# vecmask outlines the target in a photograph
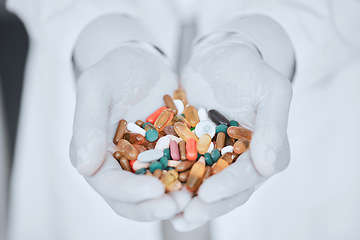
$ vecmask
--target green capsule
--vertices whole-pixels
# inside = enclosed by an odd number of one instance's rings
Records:
[[[239,123],[237,121],[233,120],[230,121],[230,126],[239,126]]]
[[[212,166],[214,162],[213,161],[210,154],[209,153],[205,153],[204,155],[206,163],[208,166]]]
[[[228,126],[224,125],[225,124],[221,124],[217,126],[216,127],[216,133],[222,132],[226,134],[227,134],[227,132]]]
[[[168,157],[166,158],[171,159],[170,150],[170,148],[166,148],[165,150],[164,148],[164,155],[162,156]]]
[[[153,173],[155,173],[153,172],[157,169],[161,169],[162,170],[164,169],[163,164],[158,161],[154,161],[156,162],[152,162],[149,167],[150,172]]]
[[[161,160],[159,160],[162,165],[163,165],[164,169],[168,166],[168,158],[165,156],[164,156],[159,159]]]
[[[217,162],[221,155],[220,151],[217,149],[213,149],[211,152],[211,157],[214,163]]]
[[[150,142],[155,142],[158,138],[158,133],[157,131],[153,129],[150,129],[146,131],[145,136],[146,140],[148,140]]]
[[[147,170],[146,168],[142,168],[138,170],[134,173],[137,174],[141,175],[139,174],[145,174]]]

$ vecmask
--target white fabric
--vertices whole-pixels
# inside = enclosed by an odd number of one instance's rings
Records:
[[[266,14],[279,22],[289,34],[293,42],[297,57],[297,73],[294,83],[294,93],[289,122],[289,136],[292,152],[292,160],[287,170],[271,179],[255,192],[246,205],[214,221],[213,232],[216,239],[273,239],[360,239],[359,223],[360,219],[360,161],[357,149],[360,144],[360,111],[358,107],[360,84],[360,45],[360,5],[358,1],[307,1],[293,0],[284,2],[275,0],[241,1],[229,0],[225,1],[206,1],[198,10],[200,31],[204,33],[228,17],[258,13]],[[12,197],[10,229],[10,240],[25,239],[160,239],[159,225],[155,223],[138,223],[117,216],[89,186],[70,164],[68,150],[71,134],[75,97],[74,79],[72,74],[71,51],[78,34],[88,22],[100,15],[117,12],[130,14],[142,17],[158,38],[159,44],[172,59],[176,58],[177,21],[173,10],[166,1],[102,1],[10,0],[7,5],[20,16],[25,23],[31,38],[31,42],[23,94],[14,170],[12,178]]]

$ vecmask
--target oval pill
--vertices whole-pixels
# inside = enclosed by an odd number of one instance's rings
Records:
[[[186,156],[187,160],[193,161],[197,159],[198,155],[196,145],[196,140],[193,138],[188,138],[188,141],[186,143]]]
[[[150,129],[146,131],[145,136],[146,140],[148,140],[150,142],[154,142],[158,139],[159,135],[159,134],[156,130],[152,129]]]
[[[214,162],[217,162],[221,155],[220,151],[217,149],[215,149],[211,151],[211,157]]]
[[[124,157],[121,157],[119,160],[119,162],[123,170],[131,172],[132,170],[132,168],[128,159]]]
[[[201,121],[196,125],[195,130],[195,135],[196,133],[197,137],[201,137],[204,134],[208,134],[212,138],[214,137],[216,130],[216,128],[214,124],[210,121]]]
[[[225,143],[225,139],[226,137],[225,133],[221,132],[220,131],[217,135],[215,146],[215,148],[220,150],[224,147]]]
[[[229,165],[226,161],[221,158],[212,166],[212,175],[216,174],[220,172],[225,169],[225,168],[229,166]]]
[[[146,168],[145,169],[149,167],[150,165],[150,163],[144,163],[140,162],[137,160],[133,163],[132,167],[134,171],[136,171],[142,168]]]
[[[192,138],[196,140],[197,142],[198,138],[184,123],[178,122],[174,124],[174,129],[178,135],[179,136],[184,140],[186,141],[189,139],[187,138]]]
[[[127,129],[127,121],[123,119],[122,118],[119,122],[113,141],[114,144],[117,144],[120,139],[122,139],[126,129]]]
[[[136,145],[136,144],[140,145],[138,144],[143,144],[145,141],[145,139],[143,135],[137,133],[129,132],[124,134],[123,138],[130,142],[130,143]]]
[[[145,123],[141,120],[138,120],[134,123],[140,127],[143,127],[141,126]]]
[[[146,130],[145,132],[145,130],[134,123],[133,122],[129,122],[127,125],[127,128],[130,132],[135,133],[141,134],[141,135],[145,137]]]
[[[230,121],[224,116],[219,112],[217,110],[213,109],[212,109],[208,111],[208,115],[209,119],[215,123],[217,125],[223,124],[224,125],[230,126]]]
[[[244,152],[248,149],[250,144],[249,140],[245,138],[242,138],[235,142],[236,143],[232,146],[234,147],[233,151],[238,154],[242,154]]]
[[[113,153],[113,157],[117,160],[119,161],[122,156],[121,152],[120,151],[116,151]]]
[[[184,124],[189,128],[191,128],[191,124],[185,119],[185,117],[179,114],[178,114],[174,116],[173,119],[174,123],[179,122],[183,123]]]
[[[154,125],[159,132],[163,130],[167,124],[168,124],[172,121],[173,117],[173,113],[171,109],[165,109],[158,117],[155,122]]]
[[[151,149],[153,150],[148,150],[143,152],[138,155],[137,159],[138,161],[143,163],[147,163],[159,160],[163,155],[163,151],[158,149]]]
[[[170,141],[170,154],[172,159],[177,161],[180,160],[180,156],[178,144],[174,141],[172,141],[174,140]]]
[[[169,148],[170,142],[170,138],[169,138],[166,136],[160,138],[159,139],[156,143],[155,148],[156,149],[163,150],[167,148]]]
[[[161,113],[162,112],[166,109],[168,108],[165,106],[163,106],[161,107],[154,112],[149,116],[146,118],[146,122],[150,122],[150,123],[154,124],[157,118],[158,118]]]
[[[190,105],[187,105],[184,110],[185,117],[188,122],[190,123],[191,127],[195,127],[200,121],[197,110],[194,106]]]
[[[174,168],[179,172],[181,172],[191,169],[191,168],[195,163],[195,161],[187,161],[189,160],[182,162],[177,166]]]
[[[189,170],[179,173],[179,178],[178,176],[179,181],[184,183],[185,182],[187,181],[188,176],[190,172],[190,170]]]
[[[164,168],[162,164],[160,162],[156,161],[154,162],[152,162],[149,167],[150,172],[153,173],[155,173],[153,172],[157,169],[163,170]]]
[[[139,153],[149,150],[144,146],[142,145],[133,145],[136,149],[138,152]]]
[[[170,135],[177,136],[176,131],[175,133],[174,126],[172,125],[167,125],[166,127],[165,125],[164,132],[166,135]]]
[[[204,157],[201,157],[193,166],[191,169],[186,183],[186,187],[188,191],[192,192],[196,191],[199,187],[202,181],[203,176],[205,172],[205,161]]]
[[[226,134],[227,132],[228,126],[223,124],[219,124],[221,125],[216,126],[216,133],[222,132]]]
[[[153,124],[148,122],[146,122],[143,126],[144,130],[147,131],[151,129],[156,130],[157,132],[157,130]]]
[[[211,137],[207,134],[203,134],[199,139],[196,145],[197,147],[197,152],[201,154],[205,154],[207,151],[210,145],[211,141]]]
[[[170,95],[164,95],[163,99],[165,103],[165,104],[168,108],[172,110],[173,114],[177,114],[178,111],[175,104],[174,104],[173,100]]]
[[[173,95],[173,99],[178,99],[182,101],[185,107],[188,103],[187,98],[185,91],[182,89],[176,89],[178,90],[174,91]]]
[[[179,99],[174,99],[173,101],[177,109],[177,114],[182,114],[183,112],[185,107],[183,102]]]
[[[120,139],[117,144],[117,146],[119,150],[123,156],[130,160],[136,160],[138,156],[138,152],[134,146],[131,143],[124,139]]]
[[[241,126],[235,127],[237,126],[232,126],[227,129],[228,136],[235,139],[246,138],[249,140],[251,139],[252,135],[252,131]]]

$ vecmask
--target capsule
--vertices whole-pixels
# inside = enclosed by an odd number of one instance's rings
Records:
[[[155,142],[150,142],[147,140],[146,139],[142,145],[148,149],[148,150],[153,149],[155,148],[156,144]]]
[[[156,169],[156,171],[155,169],[153,173],[152,173],[154,177],[158,178],[159,179],[161,177],[162,173],[162,169]]]
[[[123,156],[130,160],[136,160],[138,155],[138,151],[136,149],[131,143],[124,139],[120,139],[117,144],[119,150]]]
[[[136,149],[138,152],[139,153],[143,152],[147,150],[148,150],[145,146],[141,145],[133,145]]]
[[[170,150],[171,158],[176,161],[180,160],[180,156],[179,149],[177,142],[173,140],[171,140],[170,143]]]
[[[144,123],[142,120],[138,120],[134,123],[140,127],[142,127]]]
[[[185,161],[181,163],[177,166],[174,168],[179,172],[183,172],[191,169],[191,168],[195,163],[195,161]]]
[[[192,138],[196,140],[197,142],[198,138],[198,137],[184,124],[179,122],[177,122],[176,124],[175,122],[174,129],[175,131],[178,135],[180,137],[187,142],[188,138]]]
[[[184,104],[185,107],[188,103],[186,94],[184,90],[182,89],[177,89],[173,94],[173,99],[177,99],[181,100]]]
[[[145,138],[141,134],[128,132],[124,134],[123,138],[130,142],[130,143],[135,145],[138,144],[143,144],[145,142]]]
[[[196,160],[198,155],[196,145],[196,140],[193,138],[189,138],[187,142],[186,143],[186,158],[191,161],[192,161]]]
[[[226,137],[225,133],[221,132],[220,131],[217,135],[215,146],[215,149],[221,150],[224,147],[225,143],[225,137]]]
[[[177,114],[178,111],[175,105],[173,100],[170,95],[165,95],[163,98],[164,101],[167,107],[172,110],[172,111],[174,115]]]
[[[188,170],[180,173],[178,178],[180,182],[186,183],[185,182],[187,181],[189,173],[190,173],[190,170]]]
[[[211,138],[209,134],[203,134],[199,139],[197,143],[197,152],[201,154],[205,154],[209,148],[211,142]]]
[[[204,180],[208,178],[212,175],[212,167],[210,166],[206,166],[205,168],[205,172],[203,177],[203,181]]]
[[[143,127],[146,132],[147,131],[151,129],[156,130],[157,131],[156,127],[151,123],[147,122],[149,123],[143,124]]]
[[[238,157],[240,155],[232,152],[228,152],[224,154],[220,157],[220,158],[226,161],[229,165],[232,164]]]
[[[216,174],[220,172],[224,169],[230,165],[223,159],[221,157],[212,167],[212,175]]]
[[[120,164],[123,170],[128,171],[132,172],[130,171],[132,171],[132,166],[131,168],[129,160],[125,157],[121,157],[119,161]]]
[[[161,178],[161,182],[164,184],[166,191],[170,191],[169,190],[172,186],[172,185],[178,178],[178,172],[175,170],[170,170],[164,174]]]
[[[190,123],[191,127],[195,127],[200,121],[198,114],[198,113],[197,109],[193,106],[191,105],[187,105],[184,110],[184,114],[186,119]]]
[[[233,144],[234,150],[233,148],[234,153],[241,154],[246,151],[249,147],[250,143],[248,139],[244,138],[242,138],[237,141],[236,141],[234,145]]]
[[[189,123],[187,119],[180,114],[178,114],[174,116],[173,119],[173,120],[175,123],[178,122],[184,123],[188,128],[191,128],[191,124]]]
[[[162,131],[165,127],[167,125],[172,121],[173,117],[173,113],[171,109],[167,109],[163,111],[156,120],[154,124],[154,125],[159,132]]]
[[[168,108],[165,106],[163,106],[161,107],[154,112],[149,116],[146,118],[146,122],[150,122],[150,123],[154,124],[157,119],[162,112],[166,109]]]
[[[233,146],[235,144],[236,140],[236,139],[230,137],[226,137],[225,144],[225,146]]]
[[[249,140],[251,140],[252,135],[252,131],[243,127],[239,126],[238,127],[234,126],[232,126],[227,129],[228,136],[235,139],[246,138]]]
[[[205,161],[204,157],[201,157],[193,166],[190,171],[186,184],[187,189],[191,192],[195,192],[199,187],[202,181],[203,176],[205,172]]]
[[[215,123],[217,125],[224,124],[222,125],[230,126],[230,121],[224,116],[219,112],[217,110],[213,109],[212,109],[208,111],[208,115],[209,119]]]
[[[170,135],[177,136],[176,131],[175,133],[174,126],[172,125],[168,125],[164,128],[164,132],[166,135]]]
[[[121,152],[120,151],[116,151],[113,153],[113,157],[117,160],[119,161],[122,156]]]
[[[180,159],[180,160],[185,161],[186,159],[186,144],[185,140],[181,140],[183,141],[180,141],[179,145]]]
[[[125,132],[127,128],[127,121],[123,119],[121,120],[120,120],[114,137],[113,142],[115,144],[117,144],[120,139],[122,139]]]

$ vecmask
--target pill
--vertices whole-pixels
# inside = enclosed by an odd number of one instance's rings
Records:
[[[236,140],[237,139],[232,138],[228,136],[227,135],[225,142],[225,146],[229,146],[229,145],[233,146],[235,144]]]
[[[125,132],[127,128],[127,121],[123,119],[122,118],[119,122],[113,141],[114,144],[117,144],[120,139],[122,139]]]
[[[159,135],[159,134],[156,130],[152,129],[150,129],[146,131],[145,136],[146,140],[150,142],[154,142],[158,139]]]
[[[184,183],[185,182],[187,181],[188,176],[190,172],[190,170],[189,170],[179,173],[179,178],[178,176],[179,181]]]
[[[166,136],[159,138],[157,142],[156,141],[155,149],[163,150],[167,148],[169,148],[170,142],[170,138],[169,138]]]
[[[211,152],[214,148],[214,143],[212,142],[210,142],[209,149],[208,147],[207,153],[211,153]]]
[[[154,169],[156,170],[152,173],[154,177],[159,178],[161,177],[162,173],[162,169]]]
[[[136,160],[138,155],[138,151],[136,149],[131,143],[124,139],[120,139],[117,144],[117,146],[119,150],[123,156],[130,160]]]
[[[180,160],[185,161],[186,159],[186,144],[185,140],[181,140],[183,141],[180,141],[179,145],[180,159]]]
[[[180,156],[178,144],[177,145],[176,141],[171,140],[170,143],[170,154],[172,159],[177,161],[180,160]]]
[[[119,162],[123,170],[128,171],[132,172],[130,171],[132,171],[132,166],[131,168],[129,160],[125,157],[121,157],[119,160]]]
[[[152,162],[149,167],[150,172],[153,173],[155,173],[153,172],[157,169],[163,170],[164,168],[162,164],[160,162],[156,161],[154,162]]]
[[[140,127],[143,127],[141,126],[145,123],[141,120],[138,120],[134,123]]]
[[[181,161],[173,160],[168,160],[168,167],[170,167],[174,168],[178,166],[178,165],[182,163]]]
[[[227,129],[228,136],[235,139],[246,138],[249,140],[251,139],[252,135],[252,131],[241,126],[235,127],[237,126],[232,126]]]
[[[175,180],[173,183],[169,184],[169,186],[167,188],[167,192],[171,192],[178,191],[182,189],[182,185],[180,181],[179,180]]]
[[[167,171],[163,176],[162,174],[161,181],[165,186],[166,187],[170,184],[174,182],[178,179],[178,172],[175,170],[171,170]]]
[[[225,137],[226,137],[225,133],[221,132],[220,131],[217,135],[216,141],[215,148],[220,150],[224,147],[225,143]]]
[[[208,118],[206,110],[203,108],[199,108],[198,110],[198,114],[200,122],[205,121],[209,121],[209,118]]]
[[[174,168],[179,172],[181,172],[191,169],[191,168],[195,163],[195,161],[186,161],[182,162],[177,166]]]
[[[192,138],[196,140],[197,142],[198,138],[193,132],[190,131],[190,130],[185,124],[178,122],[174,124],[174,129],[178,135],[179,136],[184,140],[186,141],[189,139],[187,138]]]
[[[145,174],[147,176],[153,176],[153,175],[148,169]]]
[[[138,152],[139,153],[149,150],[144,146],[142,145],[133,145],[136,149]]]
[[[146,130],[145,132],[145,130],[134,123],[133,122],[129,122],[127,125],[127,128],[130,132],[135,133],[141,134],[141,135],[145,137]]]
[[[197,110],[194,106],[190,105],[187,105],[184,110],[184,114],[187,121],[190,123],[191,127],[195,127],[200,121]]]
[[[159,116],[156,120],[154,124],[154,125],[158,131],[163,131],[163,130],[167,124],[172,121],[173,115],[173,113],[171,109],[165,109]]]
[[[140,162],[144,163],[148,163],[159,160],[163,155],[163,151],[158,149],[153,149],[142,152],[138,155],[137,160]]]
[[[184,110],[185,107],[183,102],[182,101],[178,99],[174,99],[173,101],[177,109],[177,114],[182,114]]]
[[[151,115],[146,118],[146,122],[150,122],[150,123],[154,124],[156,120],[162,112],[166,109],[168,108],[165,106],[163,106],[161,107],[151,114]]]
[[[249,140],[245,138],[240,138],[242,139],[237,140],[233,146],[234,147],[233,151],[238,154],[242,154],[244,152],[248,149],[250,144]]]
[[[157,130],[153,124],[148,122],[146,122],[143,126],[144,130],[147,131],[151,129],[156,130]]]
[[[220,172],[224,169],[230,165],[223,159],[221,157],[212,167],[212,175],[216,174]]]
[[[136,171],[142,168],[148,168],[150,165],[150,163],[144,163],[140,162],[137,160],[133,163],[132,167],[134,171]]]
[[[135,170],[135,174],[145,174],[147,170],[146,168],[142,168],[136,171]]]
[[[217,162],[221,155],[220,151],[218,149],[214,149],[213,151],[212,149],[210,156],[211,154],[211,157],[215,164],[216,161]]]
[[[202,178],[204,174],[205,170],[205,161],[204,157],[201,157],[192,167],[189,174],[186,184],[186,188],[191,192],[195,192],[199,187],[202,181]]]
[[[113,153],[113,157],[117,160],[119,161],[122,156],[121,152],[120,151],[116,151]]]
[[[189,137],[186,143],[186,158],[191,161],[193,161],[197,159],[198,155],[196,145],[196,141],[195,139],[190,137],[190,139]]]
[[[222,132],[226,134],[227,132],[228,126],[223,124],[219,124],[221,125],[216,126],[216,133]]]
[[[166,158],[171,159],[170,152],[170,148],[167,148],[163,150],[163,156],[168,157]]]
[[[129,160],[130,165],[132,173],[133,172],[135,172],[133,168],[133,166],[135,162],[136,161],[138,160]]]
[[[164,132],[166,135],[170,135],[177,136],[176,131],[175,133],[174,126],[172,125],[167,125],[166,127],[165,125]]]
[[[196,145],[197,147],[197,152],[201,154],[205,154],[207,151],[210,145],[211,141],[211,137],[207,134],[203,134],[199,139]]]
[[[205,161],[207,166],[212,166],[214,162],[213,161],[210,154],[209,153],[205,153],[204,155]]]
[[[217,110],[213,109],[212,109],[208,111],[208,115],[209,119],[215,123],[217,125],[223,124],[224,125],[230,126],[230,121],[224,116],[219,112]]]
[[[187,98],[185,91],[183,89],[180,89],[176,90],[173,94],[173,99],[178,99],[182,101],[185,107],[188,103]]]
[[[189,128],[191,128],[191,124],[188,122],[189,121],[185,119],[185,117],[179,114],[178,114],[174,116],[173,119],[174,123],[179,122],[183,123],[184,124]]]
[[[203,181],[210,177],[212,174],[212,167],[210,166],[206,166],[205,168],[205,172],[203,177]]]
[[[226,161],[229,165],[233,163],[237,158],[240,155],[232,152],[228,152],[226,153],[220,157],[222,159]]]
[[[168,161],[169,161],[167,157],[163,156],[164,157],[161,157],[159,161],[163,166],[164,169],[168,167]]]
[[[155,147],[156,143],[154,142],[150,142],[145,139],[145,141],[142,145],[146,147],[148,150],[156,148]]]
[[[143,144],[145,141],[145,139],[143,135],[137,133],[129,132],[124,134],[123,138],[130,142],[130,143],[135,145],[138,144]]]
[[[239,123],[238,122],[234,120],[230,120],[230,126],[239,126]]]
[[[184,139],[171,135],[167,135],[167,136],[170,140],[171,141],[172,140],[178,143]]]
[[[232,153],[233,151],[233,146],[225,146],[227,147],[223,147],[221,150],[221,154],[223,155],[228,152]]]
[[[214,137],[216,130],[216,128],[214,124],[210,121],[201,121],[196,125],[195,130],[195,135],[196,133],[197,137],[201,137],[204,134],[208,134],[212,138]]]
[[[173,100],[170,95],[164,95],[163,99],[165,103],[166,106],[170,109],[171,109],[174,115],[177,114],[178,111],[173,101]]]

